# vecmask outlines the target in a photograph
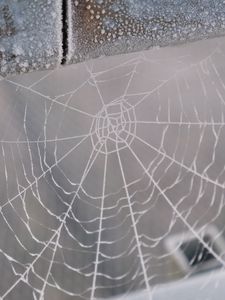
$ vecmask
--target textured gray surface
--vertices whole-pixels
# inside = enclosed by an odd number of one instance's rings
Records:
[[[82,61],[87,59],[104,55],[112,55],[134,51],[143,50],[155,46],[163,46],[182,43],[195,40],[207,38],[223,34],[225,33],[225,4],[223,0],[170,0],[166,1],[162,0],[157,1],[153,0],[110,0],[102,1],[96,0],[82,1],[68,0],[69,6],[69,21],[70,31],[68,63]]]
[[[62,9],[61,0],[54,0],[50,1],[42,0],[37,1],[21,0],[0,0],[0,74],[5,75],[12,73],[18,73],[36,70],[55,68],[61,63],[62,55],[62,39],[61,35],[62,26],[61,22],[62,14],[61,7]]]
[[[223,35],[225,31],[225,3],[221,0],[171,0],[167,1],[141,0],[107,0],[103,1],[99,0],[78,1],[72,0],[62,0],[37,1],[21,0],[16,1],[10,0],[1,0],[0,5],[0,74],[5,76],[11,73],[22,73],[35,70],[42,70],[55,68],[63,62],[68,64],[75,63],[97,57],[126,53],[147,49],[156,46],[164,46],[183,43]]]

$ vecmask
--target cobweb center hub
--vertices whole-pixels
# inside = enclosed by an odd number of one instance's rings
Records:
[[[92,134],[92,144],[95,149],[105,154],[114,152],[130,146],[135,136],[136,130],[136,120],[134,107],[124,100],[119,100],[104,106],[99,112],[94,119],[91,130]]]

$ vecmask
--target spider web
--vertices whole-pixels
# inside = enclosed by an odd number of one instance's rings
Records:
[[[214,223],[220,230],[214,238],[214,242],[224,234],[225,142],[225,123],[224,38],[203,41],[180,47],[160,49],[109,58],[104,58],[48,72],[40,72],[0,80],[0,95],[2,113],[0,130],[1,156],[0,264],[4,275],[0,283],[1,299],[53,299],[92,299],[120,294],[128,295],[134,291],[144,289],[148,291],[149,299],[153,299],[155,287],[171,280],[192,277],[192,268],[185,274],[171,265],[173,253],[165,247],[165,239],[174,234],[188,232],[204,246],[220,265],[224,267],[223,253],[218,253],[211,244],[207,244],[202,235],[207,226]]]

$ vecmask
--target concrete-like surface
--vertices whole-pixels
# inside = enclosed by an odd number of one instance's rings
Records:
[[[45,70],[55,68],[60,65],[62,58],[62,0],[41,0],[37,1],[21,0],[0,0],[0,74],[4,76],[15,73],[23,73],[36,70]]]
[[[104,0],[82,1],[68,0],[68,50],[67,63],[73,63],[97,57],[145,50],[155,46],[164,46],[178,44],[217,36],[224,35],[225,31],[225,4],[223,0],[218,0],[214,1],[210,0],[199,1],[191,0],[171,0],[167,1],[163,0]]]

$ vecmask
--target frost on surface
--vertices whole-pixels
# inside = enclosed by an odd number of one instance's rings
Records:
[[[225,66],[224,62],[225,38],[219,38],[172,48],[165,48],[102,59],[63,68],[49,72],[35,73],[0,80],[0,173],[1,194],[0,201],[0,264],[2,272],[0,284],[0,299],[94,299],[123,293],[127,295],[142,288],[148,292],[148,299],[157,299],[154,295],[154,286],[179,278],[181,282],[193,275],[193,267],[185,274],[171,265],[172,253],[165,246],[165,240],[173,234],[187,232],[203,245],[223,269],[225,264],[223,254],[215,251],[213,243],[225,234],[225,203],[224,195],[225,185]],[[201,234],[208,225],[216,225],[219,232],[208,245]],[[208,294],[208,299],[212,300],[220,285],[215,284]],[[198,291],[206,290],[211,281],[207,279]],[[199,258],[204,254],[200,250]]]
[[[144,0],[57,0],[41,1],[17,0],[1,0],[0,5],[0,75],[5,76],[15,73],[24,73],[30,71],[51,69],[65,63],[70,64],[102,56],[141,51],[157,46],[166,46],[224,35],[225,31],[225,2],[221,0],[214,1],[210,0],[170,0],[166,1]]]
[[[111,55],[121,53],[147,49],[154,46],[162,46],[175,44],[207,38],[220,35],[225,33],[225,2],[221,0],[212,1],[212,0],[133,0],[92,0],[82,1],[68,0],[68,9],[69,38],[68,42],[69,46],[68,62],[75,62],[104,55]]]
[[[57,66],[61,60],[61,0],[40,0],[36,1],[22,0],[0,0],[0,73],[4,75],[17,72],[24,72],[41,69],[47,69]]]

